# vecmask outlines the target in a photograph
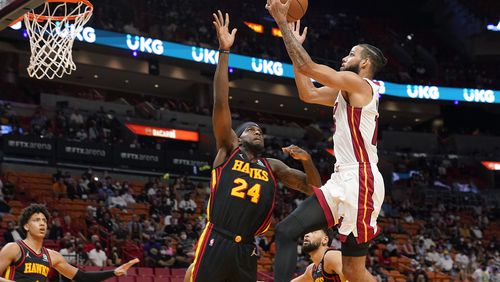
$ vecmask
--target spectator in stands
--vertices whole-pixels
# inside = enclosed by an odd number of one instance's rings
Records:
[[[155,224],[148,220],[146,220],[143,222],[141,238],[146,241],[155,240],[156,238],[156,229]]]
[[[38,107],[35,112],[34,115],[31,120],[31,130],[32,134],[37,135],[41,135],[43,131],[47,129],[48,125],[48,119],[44,113],[41,107]]]
[[[53,220],[52,218],[52,223],[50,227],[50,230],[48,235],[48,239],[51,240],[58,240],[64,236],[64,231],[63,233],[61,218],[54,218]]]
[[[401,250],[402,254],[410,258],[415,258],[416,254],[414,249],[412,240],[411,235],[401,247]]]
[[[394,268],[391,265],[390,255],[388,250],[382,250],[381,254],[378,257],[378,264],[386,269],[388,269],[390,270]]]
[[[111,215],[110,212],[106,211],[103,215],[103,217],[99,217],[97,220],[98,224],[105,228],[107,232],[112,232],[113,228],[113,223],[111,219]]]
[[[84,124],[84,118],[80,111],[80,110],[77,109],[73,111],[73,112],[70,116],[70,126],[74,127],[76,129],[80,129]]]
[[[100,242],[99,236],[95,234],[91,235],[91,240],[85,243],[84,250],[88,253],[93,249],[95,249],[98,242]]]
[[[121,265],[123,260],[122,259],[119,251],[117,247],[115,245],[112,249],[110,256],[110,257],[108,260],[108,265],[111,266],[117,266]]]
[[[146,242],[144,245],[144,247],[145,259],[144,259],[146,266],[151,267],[155,267],[160,257],[160,252],[161,244],[155,241],[151,240],[146,240]]]
[[[186,233],[183,230],[180,234],[179,238],[180,240],[177,245],[177,250],[175,260],[176,260],[175,265],[175,267],[184,268],[185,268],[189,267],[190,263],[191,263],[194,256],[194,240],[188,238]]]
[[[414,274],[414,276],[415,280],[413,281],[420,282],[428,282],[429,280],[429,279],[424,269],[423,269],[419,266],[418,266]]]
[[[83,178],[80,178],[77,185],[76,184],[75,193],[75,198],[81,199],[85,200],[88,199],[88,180]]]
[[[73,199],[77,198],[76,191],[77,193],[74,179],[69,175],[66,178],[65,176],[64,184],[66,185],[68,198]]]
[[[9,213],[11,209],[11,207],[9,206],[5,200],[5,197],[3,193],[3,183],[0,179],[0,216],[5,213]]]
[[[417,258],[425,257],[426,251],[424,244],[424,240],[422,239],[420,239],[417,244],[415,250],[416,248],[416,252]]]
[[[109,207],[111,208],[115,207],[120,209],[123,210],[127,208],[128,204],[124,197],[125,192],[124,190],[120,190],[118,193],[111,197],[110,201],[109,202]]]
[[[386,246],[386,250],[388,251],[390,256],[399,256],[399,251],[398,247],[394,242],[393,240],[390,240]]]
[[[490,281],[490,275],[488,270],[487,269],[487,265],[485,264],[483,264],[475,270],[472,275],[472,278],[474,282],[486,282]]]
[[[113,231],[114,236],[115,235],[117,244],[120,245],[128,238],[129,234],[127,222],[121,222],[118,227],[118,228]]]
[[[464,269],[464,268],[468,267],[470,261],[468,256],[462,252],[459,252],[455,257],[455,261],[457,265],[460,269]]]
[[[7,229],[4,234],[3,236],[4,238],[4,242],[7,243],[11,242],[15,242],[22,239],[15,222],[13,221],[9,221],[8,224]]]
[[[482,231],[481,231],[477,225],[476,225],[471,228],[472,233],[476,239],[480,239],[479,240],[483,239]]]
[[[111,186],[107,185],[107,181],[104,183],[99,182],[97,183],[98,187],[98,200],[101,201],[107,202],[109,200],[114,196],[114,193],[112,189],[111,190]]]
[[[60,250],[60,254],[67,260],[69,264],[76,266],[77,264],[77,260],[75,248],[73,243],[69,242],[67,242],[65,248],[64,248]]]
[[[185,213],[193,214],[196,210],[197,206],[196,202],[191,198],[192,193],[186,193],[184,196],[183,200],[180,201],[179,205],[179,209]]]
[[[139,221],[139,217],[137,214],[133,214],[132,219],[128,224],[128,231],[130,235],[130,239],[133,240],[140,240],[143,232],[143,228],[140,222]]]
[[[464,238],[465,239],[471,238],[471,232],[469,228],[467,227],[465,223],[462,223],[460,228],[459,229],[460,237]]]
[[[376,266],[375,269],[368,269],[374,276],[377,280],[377,282],[387,282],[388,280],[387,276],[385,273],[384,269],[380,266]]]
[[[170,267],[174,265],[175,261],[174,252],[171,246],[170,245],[170,239],[166,239],[161,247],[158,261],[158,265],[162,267]]]
[[[84,266],[92,265],[89,259],[88,253],[85,251],[84,247],[85,246],[81,243],[77,245],[76,253],[78,266],[79,265]]]
[[[92,265],[96,266],[103,267],[107,265],[107,257],[105,253],[102,249],[101,243],[99,242],[98,241],[95,245],[95,248],[91,250],[88,254],[89,259],[92,263]]]
[[[452,259],[447,250],[445,250],[444,253],[444,255],[440,257],[437,263],[437,265],[442,271],[446,273],[450,273],[453,268],[454,264]]]
[[[178,210],[178,206],[175,194],[170,191],[170,189],[165,190],[165,194],[162,198],[162,205],[164,214],[165,214],[168,216],[170,216],[172,212],[172,211],[176,211]]]
[[[193,229],[193,225],[189,222],[188,222],[184,225],[185,229],[185,232],[188,238],[195,240],[199,237],[199,234]]]
[[[75,141],[86,141],[88,139],[88,135],[86,129],[82,128],[81,128],[76,132],[75,137]]]
[[[59,198],[63,198],[66,197],[67,192],[67,188],[65,184],[64,183],[64,179],[61,177],[53,184],[52,189],[55,197],[59,199]]]
[[[439,261],[440,257],[438,251],[437,253],[434,247],[430,247],[432,248],[427,252],[425,259],[427,261],[433,263],[437,263]]]
[[[0,199],[1,201],[2,199],[6,201],[8,200],[12,200],[14,197],[14,185],[8,180],[4,180],[0,188],[0,195],[3,195],[3,199],[1,196]]]

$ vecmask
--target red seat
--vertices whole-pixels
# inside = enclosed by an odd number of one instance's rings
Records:
[[[155,276],[161,275],[162,276],[171,276],[170,269],[168,268],[155,268],[154,270]]]
[[[153,282],[155,281],[155,277],[153,276],[138,276],[137,279],[137,281],[144,282]]]
[[[147,276],[151,276],[155,275],[153,273],[153,268],[143,267],[139,267],[137,270],[137,274],[140,275]]]
[[[185,273],[186,273],[187,269],[181,268],[172,268],[171,271],[172,276],[177,277],[184,277]]]
[[[118,277],[114,277],[104,280],[106,282],[118,282]]]
[[[102,267],[96,266],[85,266],[84,269],[85,267],[85,271],[101,271],[102,269]]]
[[[122,276],[118,277],[118,282],[136,282],[136,277],[134,276]]]
[[[176,277],[172,277],[171,279],[170,277],[170,282],[183,282],[184,280],[184,278]]]

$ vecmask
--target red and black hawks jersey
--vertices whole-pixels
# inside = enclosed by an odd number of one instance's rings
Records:
[[[277,184],[266,158],[260,158],[255,162],[251,162],[247,160],[245,155],[238,147],[223,164],[212,170],[211,189],[211,193],[207,211],[208,221],[215,226],[246,237],[252,237],[258,234],[264,233],[270,225],[274,204]]]
[[[321,261],[317,266],[313,265],[312,275],[313,279],[314,282],[344,282],[338,274],[334,272],[334,273],[330,274],[325,272],[324,269],[324,257],[328,251],[331,251],[336,249],[330,248],[325,251],[325,252]]]
[[[21,250],[21,257],[15,262],[10,265],[7,269],[5,273],[5,278],[11,280],[18,282],[43,282],[48,281],[48,277],[50,270],[52,267],[51,261],[49,253],[47,249],[43,247],[41,253],[37,254],[28,246],[21,240],[16,242],[19,246]]]

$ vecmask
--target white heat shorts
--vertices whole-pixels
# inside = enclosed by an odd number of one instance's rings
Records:
[[[344,242],[347,236],[352,233],[356,238],[357,244],[368,242],[374,238],[381,231],[377,224],[377,220],[384,198],[385,191],[383,179],[376,164],[370,163],[356,163],[345,165],[336,165],[335,170],[330,179],[320,189],[316,189],[316,195],[324,212],[330,227],[338,224],[341,242]]]

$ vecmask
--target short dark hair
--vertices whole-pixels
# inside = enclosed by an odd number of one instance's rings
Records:
[[[374,46],[369,44],[364,43],[357,45],[363,48],[362,55],[365,58],[369,58],[372,64],[372,69],[374,73],[374,75],[378,73],[387,63],[388,60],[385,57],[380,49]]]
[[[27,224],[32,215],[38,213],[43,213],[46,218],[48,222],[50,216],[49,213],[48,209],[43,205],[39,204],[31,204],[31,205],[23,209],[19,218],[19,221],[20,229],[22,232],[23,237],[26,237],[26,230],[24,229],[24,225]]]
[[[330,247],[332,242],[334,238],[334,233],[332,229],[327,227],[325,227],[321,229],[323,232],[328,238],[328,247]]]

